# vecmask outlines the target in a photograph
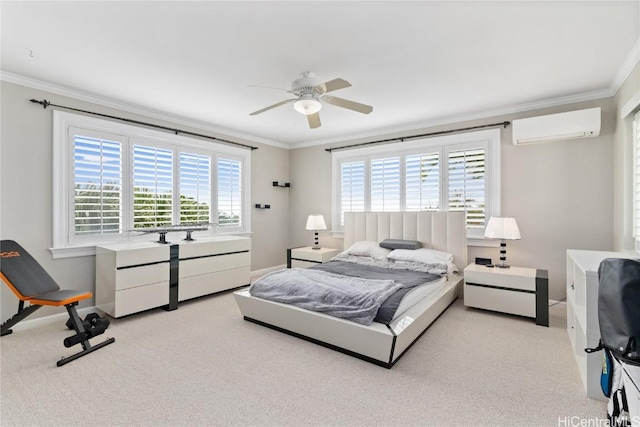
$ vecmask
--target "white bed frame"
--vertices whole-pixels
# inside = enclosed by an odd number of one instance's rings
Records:
[[[459,295],[461,289],[462,275],[453,275],[442,290],[435,296],[422,300],[389,325],[374,323],[368,326],[288,305],[252,297],[246,288],[233,293],[244,319],[323,345],[385,367],[391,368],[416,340],[424,333],[427,328]],[[355,242],[364,240],[381,241],[387,238],[417,240],[425,247],[452,253],[456,264],[461,272],[467,265],[466,225],[465,214],[461,212],[410,212],[384,213],[364,212],[360,213],[345,213],[344,248],[348,248]]]

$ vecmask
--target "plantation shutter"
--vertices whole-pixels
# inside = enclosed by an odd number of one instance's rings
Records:
[[[448,211],[464,211],[467,215],[467,229],[483,229],[486,222],[486,205],[485,201],[486,189],[485,168],[486,152],[484,148],[449,150],[447,163],[448,171]]]
[[[218,227],[238,227],[242,225],[241,210],[242,206],[241,187],[242,189],[241,176],[241,162],[237,160],[218,158],[217,162],[218,194]]]
[[[377,159],[371,161],[371,210],[376,212],[395,211],[400,211],[400,157],[393,157],[389,158]]]
[[[122,146],[120,142],[101,138],[97,138],[75,134],[74,139],[74,235],[103,234],[120,233],[122,217],[122,204],[121,200],[122,188]]]
[[[209,223],[211,212],[211,156],[181,152],[179,156],[180,221],[180,224],[188,224]]]
[[[406,202],[405,211],[438,211],[440,208],[440,157],[438,152],[425,154],[409,155],[405,158],[406,170],[405,178],[406,182],[405,189]]]
[[[633,125],[634,133],[633,156],[634,161],[633,166],[633,188],[634,206],[633,210],[634,228],[634,235],[636,242],[636,250],[640,249],[640,110],[635,115],[635,119]]]
[[[365,166],[364,161],[358,161],[356,162],[346,162],[341,164],[341,201],[340,224],[344,224],[344,212],[363,212],[365,209]]]
[[[133,216],[134,228],[149,228],[172,225],[173,187],[173,151],[149,146],[133,145]]]

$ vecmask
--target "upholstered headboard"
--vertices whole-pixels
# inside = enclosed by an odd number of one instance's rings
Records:
[[[349,248],[354,242],[366,240],[379,242],[388,238],[396,239],[417,240],[421,242],[423,247],[448,252],[454,255],[454,261],[461,272],[467,265],[466,219],[464,212],[346,212],[344,219],[344,249]]]

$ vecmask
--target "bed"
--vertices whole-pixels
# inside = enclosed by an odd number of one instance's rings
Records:
[[[307,340],[385,367],[391,368],[436,319],[460,294],[462,286],[462,274],[452,273],[438,290],[426,298],[421,299],[388,324],[376,323],[365,325],[290,305],[263,299],[252,296],[247,288],[234,292],[234,297],[245,320],[269,327]],[[359,212],[345,214],[344,237],[344,248],[350,248],[355,242],[366,241],[380,242],[386,239],[418,240],[425,247],[453,254],[453,261],[461,272],[467,263],[466,228],[465,214],[461,212],[401,212],[395,213]]]

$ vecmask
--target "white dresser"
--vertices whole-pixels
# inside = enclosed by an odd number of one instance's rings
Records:
[[[164,244],[148,242],[133,242],[96,246],[96,307],[113,317],[118,317],[158,307],[165,306],[169,310],[177,309],[179,301],[185,300],[250,284],[251,238],[235,236],[202,237],[190,242],[183,241],[172,244]]]
[[[617,252],[576,250],[567,250],[567,275],[567,328],[573,352],[576,359],[583,384],[588,397],[605,400],[600,387],[603,351],[587,354],[583,349],[597,347],[600,337],[598,318],[598,292],[599,284],[598,269],[601,261],[607,258],[631,258],[629,254]]]

